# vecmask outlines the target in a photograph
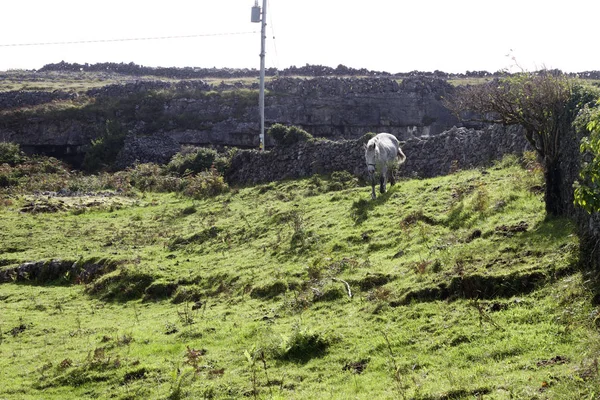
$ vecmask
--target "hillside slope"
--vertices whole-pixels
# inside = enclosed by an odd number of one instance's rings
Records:
[[[0,398],[226,398],[337,399],[578,398],[595,398],[598,385],[597,359],[600,349],[596,325],[598,310],[592,304],[584,273],[578,269],[578,239],[569,221],[544,219],[540,190],[541,175],[534,165],[524,169],[514,156],[489,169],[461,171],[447,177],[402,181],[375,201],[369,200],[369,189],[345,174],[239,188],[207,200],[192,200],[180,195],[145,192],[127,198],[110,192],[65,197],[58,193],[3,195],[0,210],[0,381]]]

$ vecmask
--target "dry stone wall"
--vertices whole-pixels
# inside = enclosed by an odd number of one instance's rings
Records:
[[[407,159],[400,169],[399,176],[418,177],[431,177],[447,174],[456,168],[470,168],[490,165],[494,161],[506,154],[521,153],[530,148],[519,127],[504,127],[496,125],[479,130],[454,127],[437,136],[412,138],[403,142],[402,147]],[[365,139],[361,138],[354,140],[344,140],[340,141],[318,140],[300,143],[286,148],[277,147],[268,151],[246,150],[238,152],[234,157],[227,178],[231,183],[252,184],[288,179],[307,177],[317,174],[327,174],[337,171],[347,171],[357,176],[365,178],[366,171],[363,146]]]
[[[22,107],[28,107],[51,102],[57,100],[72,100],[78,96],[75,94],[57,90],[52,92],[42,91],[14,91],[0,92],[0,110],[7,110]]]

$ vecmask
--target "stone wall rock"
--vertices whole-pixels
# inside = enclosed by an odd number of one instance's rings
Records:
[[[153,135],[159,132],[169,136],[183,144],[205,146],[214,144],[241,147],[258,147],[259,133],[258,92],[232,91],[228,85],[215,88],[202,81],[183,81],[176,83],[157,81],[140,81],[133,83],[106,86],[88,90],[86,95],[97,100],[93,112],[80,109],[29,116],[14,114],[0,117],[0,140],[11,141],[32,149],[36,146],[68,146],[76,151],[84,151],[91,140],[104,131],[107,118],[119,122],[125,130],[137,135]],[[315,136],[336,140],[360,138],[365,132],[389,132],[404,140],[414,137],[436,135],[460,123],[442,104],[441,99],[453,91],[453,87],[442,79],[421,77],[407,78],[400,83],[391,78],[350,78],[322,77],[311,79],[290,78],[282,77],[268,82],[265,103],[266,127],[276,123],[298,126]],[[101,110],[101,106],[114,107],[118,99],[127,99],[122,108]],[[168,89],[173,95],[158,97],[153,93]],[[44,102],[47,97],[41,96],[29,102]],[[267,138],[267,147],[273,143]]]
[[[436,136],[410,138],[402,143],[402,148],[407,157],[399,172],[400,176],[427,178],[447,174],[455,168],[470,168],[488,166],[506,154],[519,154],[530,148],[519,127],[506,127],[495,125],[479,130],[454,127]],[[289,147],[276,147],[268,151],[246,150],[236,152],[226,179],[232,183],[245,184],[254,184],[289,179],[309,177],[315,174],[329,174],[335,171],[347,171],[359,177],[366,178],[366,171],[364,157],[363,138],[352,140],[331,141],[327,140],[316,140],[299,143]]]
[[[0,92],[0,110],[6,110],[24,107],[29,107],[52,102],[58,100],[62,101],[75,99],[78,94],[58,90],[50,92],[44,91],[14,91]]]
[[[132,166],[137,163],[151,163],[164,164],[168,163],[173,156],[181,150],[181,146],[176,140],[169,136],[161,134],[157,134],[150,136],[143,136],[129,135],[126,137],[123,149],[119,153],[115,165],[116,168],[121,169]]]

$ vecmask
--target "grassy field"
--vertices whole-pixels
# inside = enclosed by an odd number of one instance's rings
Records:
[[[546,219],[540,190],[541,176],[538,168],[524,168],[516,158],[508,158],[489,169],[460,171],[450,176],[423,180],[404,180],[376,200],[369,200],[370,189],[352,180],[316,176],[309,179],[237,188],[213,198],[196,200],[174,193],[131,192],[126,195],[112,192],[62,193],[6,189],[0,198],[0,276],[8,277],[0,288],[0,399],[127,399],[236,398],[277,399],[547,399],[598,398],[599,312],[578,259],[578,238],[567,220]]]

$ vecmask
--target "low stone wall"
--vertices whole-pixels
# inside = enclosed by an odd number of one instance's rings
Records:
[[[490,165],[494,161],[506,154],[519,154],[530,148],[519,127],[504,127],[497,125],[478,130],[454,127],[439,135],[430,137],[412,138],[402,144],[402,148],[407,157],[399,172],[399,176],[421,177],[425,178],[447,174],[455,168],[470,168]],[[363,145],[366,140],[362,139],[337,141],[317,140],[297,144],[287,148],[275,148],[269,151],[245,150],[240,151],[234,156],[227,178],[230,183],[253,184],[286,179],[307,177],[317,174],[328,174],[335,171],[347,171],[359,177],[366,177]]]
[[[567,216],[571,218],[575,223],[577,227],[580,240],[580,255],[582,264],[590,270],[596,273],[600,272],[600,213],[596,213],[590,214],[581,208],[575,206],[573,202],[574,196],[574,192],[573,183],[579,179],[579,174],[582,158],[580,151],[580,142],[584,135],[584,132],[576,132],[574,131],[560,142],[562,151],[560,164],[562,197],[566,203],[562,205],[566,211]],[[600,294],[597,294],[597,298],[595,301],[600,303]],[[600,288],[595,290],[600,293]]]
[[[58,100],[64,101],[65,100],[72,100],[78,96],[75,94],[57,90],[52,92],[42,91],[14,91],[0,92],[0,109],[5,110],[23,107],[29,107]]]
[[[141,80],[134,83],[118,84],[113,84],[91,89],[86,91],[86,95],[93,97],[125,97],[134,94],[143,94],[147,92],[161,90],[171,90],[180,91],[191,90],[208,91],[212,89],[211,85],[201,80],[193,81],[182,81],[174,83],[162,81],[153,81]]]

